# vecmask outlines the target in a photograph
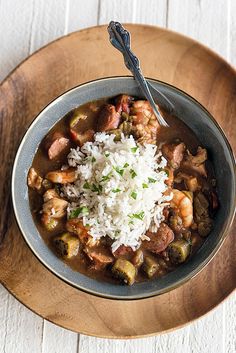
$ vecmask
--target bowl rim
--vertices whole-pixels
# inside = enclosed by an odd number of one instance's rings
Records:
[[[108,76],[84,82],[65,91],[52,100],[40,110],[27,127],[18,145],[16,153],[14,158],[11,176],[11,195],[14,214],[21,235],[35,257],[39,260],[42,265],[54,275],[65,283],[70,285],[75,288],[88,294],[105,299],[126,301],[139,300],[143,300],[164,294],[176,289],[189,281],[195,277],[205,268],[218,252],[223,244],[229,232],[233,222],[236,211],[236,197],[234,198],[234,202],[230,207],[230,214],[226,221],[225,227],[222,230],[222,234],[218,242],[210,254],[193,270],[184,277],[184,278],[176,280],[175,284],[169,285],[162,289],[157,291],[153,290],[151,294],[147,293],[143,295],[125,296],[118,296],[111,294],[102,294],[93,290],[82,287],[79,285],[74,283],[65,276],[60,274],[45,261],[40,256],[37,251],[31,245],[27,235],[23,230],[20,223],[14,195],[15,193],[14,182],[16,174],[16,167],[17,161],[21,153],[21,148],[27,135],[30,133],[35,123],[40,119],[40,115],[50,106],[59,102],[63,96],[64,96],[83,86],[88,86],[99,81],[130,79],[134,80],[134,77],[130,75],[117,75],[113,76]],[[205,112],[207,116],[215,126],[221,135],[227,147],[233,167],[233,177],[236,182],[236,162],[232,148],[221,126],[207,109],[193,97],[181,89],[169,83],[153,78],[145,77],[149,82],[159,83],[164,86],[170,87],[175,91],[179,92],[189,100],[196,104],[199,108]],[[50,130],[55,124],[55,123],[48,129]],[[62,116],[58,121],[63,118]]]

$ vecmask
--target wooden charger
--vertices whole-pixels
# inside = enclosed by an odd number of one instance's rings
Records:
[[[70,34],[48,45],[31,56],[13,71],[0,86],[0,215],[0,282],[22,303],[42,317],[68,329],[90,335],[113,338],[126,338],[143,336],[161,333],[178,328],[204,315],[226,298],[236,288],[236,242],[234,238],[234,227],[219,252],[204,270],[188,283],[164,295],[137,301],[117,301],[99,298],[80,291],[64,283],[43,266],[32,253],[24,241],[15,222],[11,204],[10,187],[11,168],[18,145],[27,127],[41,109],[53,99],[70,88],[84,82],[102,77],[129,74],[124,66],[122,56],[109,43],[105,25]],[[132,47],[141,61],[145,76],[159,79],[174,85],[190,94],[206,107],[221,125],[234,148],[236,144],[236,131],[233,125],[236,117],[236,72],[221,58],[208,49],[193,40],[169,31],[155,27],[140,25],[127,25],[128,30],[132,33]]]

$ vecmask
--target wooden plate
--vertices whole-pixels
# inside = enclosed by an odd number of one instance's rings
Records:
[[[10,177],[13,160],[18,144],[28,125],[39,111],[53,99],[64,91],[80,83],[105,76],[123,75],[128,73],[124,66],[122,56],[109,43],[105,25],[77,32],[53,42],[26,60],[10,74],[0,87],[0,166],[0,213],[1,217],[0,256],[0,281],[15,297],[36,313],[60,326],[85,334],[113,338],[126,338],[157,334],[180,327],[207,313],[229,295],[236,288],[236,243],[233,239],[235,228],[232,229],[222,248],[208,266],[196,277],[183,286],[162,296],[136,301],[117,301],[99,298],[82,292],[64,283],[45,268],[29,250],[17,228],[12,210],[10,195]],[[143,71],[146,76],[163,80],[180,88],[194,97],[206,107],[223,127],[233,147],[236,143],[236,132],[233,125],[236,114],[236,72],[221,58],[195,41],[172,32],[155,27],[139,25],[126,25],[132,34],[134,52],[141,58]]]

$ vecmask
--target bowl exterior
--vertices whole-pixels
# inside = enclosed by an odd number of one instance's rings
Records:
[[[71,110],[87,102],[105,97],[113,96],[123,93],[143,97],[133,78],[129,77],[111,77],[90,82],[71,89],[53,101],[37,116],[28,129],[20,144],[14,163],[12,177],[12,198],[15,215],[22,234],[33,252],[46,267],[63,280],[77,288],[98,296],[116,299],[139,299],[161,294],[175,288],[195,276],[211,259],[222,245],[233,219],[235,208],[235,163],[230,146],[221,128],[206,110],[196,101],[185,93],[172,86],[156,80],[149,80],[152,84],[168,97],[175,107],[175,115],[189,126],[209,153],[209,157],[213,164],[218,184],[219,201],[222,206],[217,213],[214,228],[212,232],[198,251],[189,261],[165,276],[151,281],[135,284],[130,287],[101,282],[74,271],[53,254],[41,237],[32,218],[29,205],[27,181],[27,174],[41,140],[58,120]]]

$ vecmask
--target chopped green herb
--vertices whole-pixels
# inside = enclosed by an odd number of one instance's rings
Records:
[[[118,187],[117,189],[112,189],[112,191],[113,193],[117,193],[121,191]]]
[[[133,214],[133,218],[140,219],[138,220],[143,220],[144,216],[144,211],[143,211],[138,214]]]
[[[116,172],[122,176],[123,176],[124,171],[125,170],[118,167],[113,167]]]
[[[90,227],[90,225],[88,224],[86,224],[85,227]]]
[[[144,211],[139,212],[141,213],[136,213],[128,216],[132,219],[133,218],[135,218],[141,220],[143,220],[145,214]]]
[[[105,157],[109,157],[110,153],[106,152],[105,153]]]
[[[148,184],[144,183],[142,185],[143,189],[148,188]]]
[[[96,160],[96,158],[94,157],[92,157],[92,162],[95,162]]]
[[[125,163],[123,167],[124,168],[128,167],[130,165],[127,163]]]
[[[137,176],[136,172],[132,169],[131,168],[130,172],[132,179],[136,176]]]
[[[79,216],[80,212],[79,213],[79,208],[77,209],[72,210],[69,216],[69,219],[77,218]]]
[[[110,180],[111,176],[112,176],[112,172],[108,173],[107,175],[102,177],[101,181],[104,182],[102,181],[106,181]]]
[[[138,147],[135,147],[131,148],[131,151],[134,153],[137,151]]]
[[[136,200],[137,196],[137,193],[136,192],[132,192],[130,196],[134,199]]]
[[[154,179],[149,177],[148,179],[149,183],[156,183],[157,180]]]
[[[84,189],[90,189],[90,184],[87,182],[85,182],[85,184],[83,186]]]
[[[81,207],[80,207],[76,209],[72,210],[69,216],[70,219],[76,218],[80,215],[84,215],[89,213],[89,211],[87,207],[83,206]]]
[[[165,169],[164,171],[167,175],[169,178],[169,170]]]
[[[96,186],[98,185],[92,184],[92,186],[91,190],[94,192],[96,192],[100,193],[102,190],[102,186],[100,185]]]

